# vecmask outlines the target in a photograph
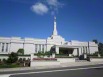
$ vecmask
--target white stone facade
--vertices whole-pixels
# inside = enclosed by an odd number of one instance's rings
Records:
[[[76,55],[78,55],[76,54],[80,55],[84,53],[90,54],[95,52],[98,51],[98,45],[93,42],[84,42],[72,40],[73,41],[64,41],[66,40],[59,35],[58,34],[56,27],[56,16],[54,22],[54,27],[53,34],[49,37],[46,39],[42,39],[30,38],[26,38],[22,39],[21,37],[0,37],[0,54],[8,54],[12,52],[17,52],[19,48],[20,49],[24,49],[25,52],[23,53],[26,54],[37,53],[39,51],[45,51],[43,52],[48,51],[50,51],[52,47],[55,47],[55,50],[58,55],[59,53],[59,49],[62,48],[68,48],[73,49],[73,53],[71,54]]]

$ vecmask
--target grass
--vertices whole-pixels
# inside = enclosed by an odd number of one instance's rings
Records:
[[[12,68],[21,67],[19,65],[15,64],[0,64],[0,68]]]

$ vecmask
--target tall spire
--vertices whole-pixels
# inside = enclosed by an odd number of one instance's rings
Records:
[[[54,15],[54,26],[53,35],[58,35],[56,27],[56,17]]]

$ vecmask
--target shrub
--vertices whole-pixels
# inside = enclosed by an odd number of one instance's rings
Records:
[[[45,56],[45,53],[41,51],[40,51],[36,54],[38,57]]]
[[[22,63],[23,61],[23,59],[21,58],[19,58],[18,62]]]
[[[17,51],[18,55],[24,55],[24,49],[20,49]]]
[[[18,54],[13,52],[10,54],[9,53],[9,58],[7,59],[7,63],[15,63],[18,59]]]
[[[37,55],[39,57],[44,56],[48,56],[49,57],[52,53],[50,51],[42,52],[44,51],[40,51],[37,53],[33,55]]]
[[[4,57],[2,61],[3,63],[7,63],[5,62],[7,61]]]
[[[94,52],[96,53],[93,53],[93,56],[98,56],[98,52]]]
[[[23,61],[26,61],[26,58],[23,58]]]
[[[52,53],[50,51],[48,51],[44,53],[46,54],[44,55],[50,56]]]
[[[2,62],[0,58],[0,64]]]

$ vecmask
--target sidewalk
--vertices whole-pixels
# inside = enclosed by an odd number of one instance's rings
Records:
[[[97,62],[80,62],[68,63],[61,63],[61,67],[72,67],[79,66],[83,66],[94,65],[103,64],[103,62],[99,61]]]
[[[94,65],[103,64],[103,62],[72,62],[70,63],[61,63],[60,66],[46,66],[32,67],[27,67],[13,68],[4,68],[0,69],[0,72],[15,71],[29,70],[40,69],[45,69],[56,68],[69,67],[83,66]]]

